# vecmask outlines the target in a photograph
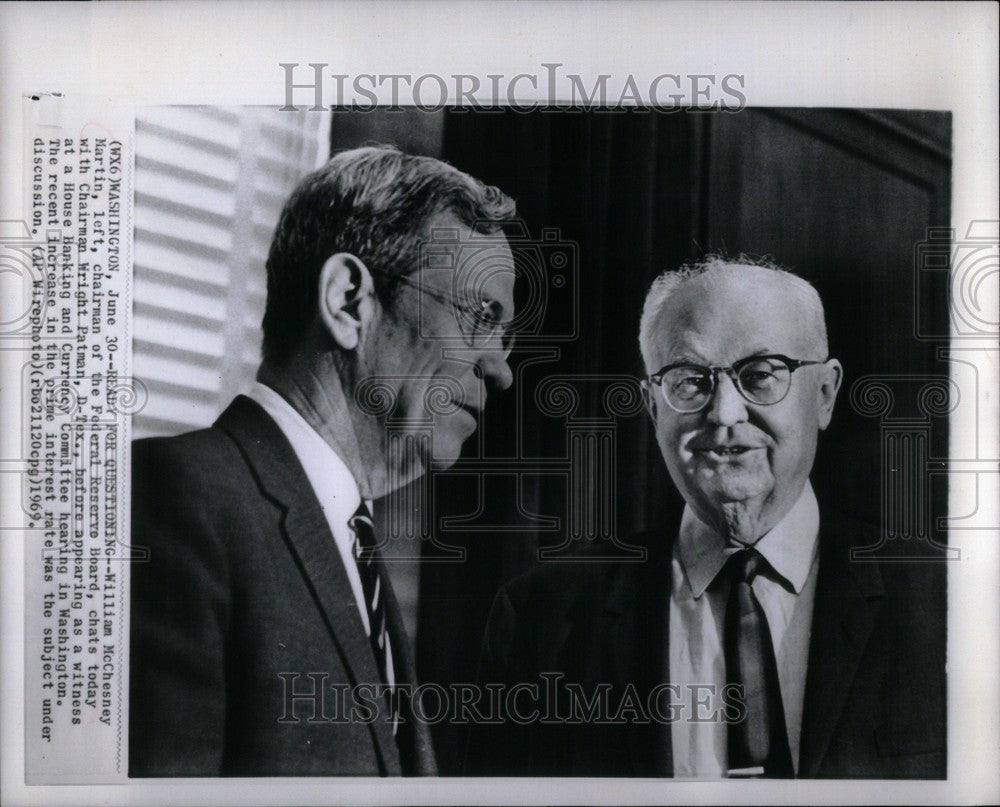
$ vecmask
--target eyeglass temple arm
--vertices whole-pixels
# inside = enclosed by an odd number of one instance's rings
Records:
[[[790,373],[801,367],[806,366],[819,365],[824,364],[830,360],[829,356],[823,360],[798,360],[785,357],[785,361],[789,368]]]

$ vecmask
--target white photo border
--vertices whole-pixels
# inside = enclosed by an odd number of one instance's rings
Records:
[[[749,106],[809,106],[951,110],[954,116],[952,225],[959,239],[973,220],[998,220],[997,5],[988,3],[846,3],[750,2],[569,4],[440,2],[318,4],[165,2],[154,4],[7,4],[0,9],[0,219],[16,221],[22,217],[21,111],[23,95],[40,92],[126,104],[281,105],[284,101],[283,63],[329,63],[329,74],[543,74],[543,63],[560,63],[591,87],[599,74],[634,75],[640,88],[660,73],[746,76],[744,90]],[[0,746],[4,804],[295,804],[686,803],[973,803],[1000,797],[1000,614],[996,608],[1000,547],[996,530],[960,535],[964,562],[954,564],[949,583],[949,779],[944,782],[679,782],[628,780],[335,779],[195,780],[98,786],[25,786],[24,781],[24,557],[19,534],[6,526],[0,532],[0,648]],[[1,359],[0,458],[15,456],[19,433],[16,369]],[[951,454],[971,456],[978,447],[996,456],[999,417],[991,417],[992,433],[975,434],[955,423],[951,436]],[[547,102],[546,86],[521,82],[517,101]],[[2,473],[0,502],[17,501],[18,473]],[[996,499],[986,502],[988,523],[1000,523]],[[965,512],[952,493],[950,512]],[[979,405],[998,408],[996,395]]]

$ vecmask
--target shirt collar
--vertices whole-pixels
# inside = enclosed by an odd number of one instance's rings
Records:
[[[819,507],[808,479],[796,503],[780,522],[756,543],[755,547],[768,562],[776,574],[791,586],[796,594],[800,593],[807,580],[818,545]],[[719,573],[729,556],[738,551],[738,547],[727,545],[726,539],[696,517],[690,506],[685,506],[678,535],[677,555],[683,567],[694,597],[699,598]]]
[[[327,519],[332,524],[347,524],[354,515],[362,501],[358,485],[345,463],[336,452],[308,422],[278,393],[266,385],[256,382],[247,395],[262,406],[273,419],[289,441],[307,476]]]

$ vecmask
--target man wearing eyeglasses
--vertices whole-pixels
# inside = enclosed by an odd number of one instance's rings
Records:
[[[690,696],[692,684],[716,684],[700,693],[711,713],[735,692],[723,690],[727,682],[743,685],[746,718],[728,728],[720,722],[677,721],[672,728],[674,776],[766,775],[792,777],[797,764],[807,667],[809,634],[819,566],[819,508],[809,480],[820,432],[829,426],[842,377],[841,363],[829,357],[822,305],[814,289],[798,277],[776,269],[714,261],[686,271],[662,275],[649,291],[639,329],[644,364],[652,371],[643,384],[658,443],[670,475],[686,502],[671,559],[670,640],[671,680]],[[697,715],[699,707],[694,699],[684,703],[686,714]],[[734,584],[753,575],[749,585]]]
[[[482,681],[506,687],[558,675],[560,690],[541,688],[538,702],[513,704],[523,716],[534,704],[542,715],[568,714],[567,720],[506,721],[502,728],[472,731],[469,772],[499,774],[668,776],[706,778],[940,778],[944,776],[944,620],[940,564],[877,564],[851,561],[850,546],[876,544],[879,530],[853,521],[835,497],[818,500],[809,479],[820,433],[829,426],[843,375],[841,364],[829,354],[822,302],[810,283],[771,264],[713,258],[656,278],[647,296],[640,323],[640,346],[647,373],[642,385],[661,453],[685,504],[679,516],[642,537],[650,555],[645,563],[559,565],[538,570],[509,584],[497,597],[483,653]]]
[[[132,567],[129,772],[132,776],[313,775],[426,775],[436,772],[428,728],[408,713],[407,689],[416,685],[411,652],[373,530],[370,503],[435,467],[451,466],[474,429],[491,392],[511,385],[509,325],[513,317],[514,263],[500,225],[514,215],[514,203],[504,194],[437,160],[375,146],[341,153],[299,184],[281,214],[267,261],[267,302],[263,322],[263,357],[253,389],[233,401],[211,428],[173,438],[138,441],[133,450],[132,544],[149,549],[148,561]]]

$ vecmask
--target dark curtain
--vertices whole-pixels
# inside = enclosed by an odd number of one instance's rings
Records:
[[[662,464],[647,417],[625,378],[643,374],[637,341],[639,314],[648,285],[657,273],[712,250],[770,256],[814,282],[826,304],[832,352],[843,361],[847,374],[834,422],[822,439],[813,484],[857,515],[874,522],[887,519],[884,471],[886,422],[922,419],[923,454],[899,459],[916,482],[930,479],[923,517],[943,516],[947,490],[932,471],[947,452],[947,420],[941,409],[919,410],[916,391],[889,413],[849,401],[852,383],[868,375],[891,374],[924,380],[949,372],[937,353],[941,340],[920,338],[918,331],[947,333],[947,275],[917,267],[914,247],[927,239],[929,228],[949,223],[950,116],[945,113],[880,113],[822,110],[750,110],[735,114],[581,111],[477,112],[452,110],[444,116],[441,156],[516,198],[528,232],[513,239],[521,267],[547,280],[518,284],[519,304],[540,313],[512,357],[516,387],[490,400],[480,431],[456,467],[430,479],[430,541],[424,541],[420,570],[417,654],[420,679],[444,685],[475,680],[476,663],[488,611],[499,585],[536,564],[586,546],[627,553],[635,530],[654,530],[679,500]],[[460,773],[463,730],[446,722],[434,728],[441,772]],[[547,257],[562,251],[571,271]],[[909,548],[929,545],[924,534],[908,543]]]
[[[422,566],[417,658],[423,680],[443,683],[475,681],[477,655],[488,611],[500,584],[546,559],[538,553],[547,548],[560,555],[602,544],[611,553],[631,553],[631,533],[657,524],[675,496],[660,459],[635,382],[642,372],[637,336],[639,314],[648,285],[657,272],[696,256],[697,197],[691,195],[701,122],[676,116],[638,112],[605,114],[537,112],[480,115],[453,111],[445,120],[443,156],[457,166],[514,196],[529,236],[515,252],[543,260],[566,245],[570,270],[563,285],[541,298],[519,281],[518,304],[544,308],[535,338],[521,336],[512,360],[516,387],[490,401],[483,425],[483,441],[469,450],[480,457],[515,457],[518,467],[510,474],[476,480],[451,475],[436,503],[442,511],[475,512],[478,483],[493,515],[483,523],[521,525],[519,530],[489,530],[450,538],[465,551],[464,563]],[[442,723],[435,736],[443,772],[459,772],[462,740],[461,731]],[[534,266],[527,256],[518,265]]]

